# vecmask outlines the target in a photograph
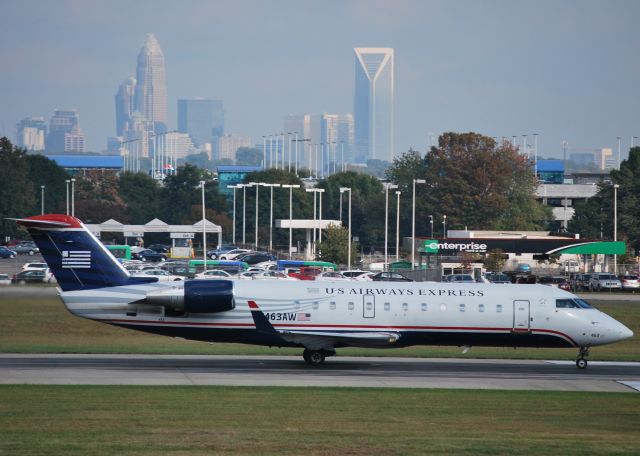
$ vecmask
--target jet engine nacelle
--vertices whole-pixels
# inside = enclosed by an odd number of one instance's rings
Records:
[[[184,288],[172,288],[149,292],[144,300],[147,304],[154,305],[158,305],[175,312],[194,313],[216,313],[231,310],[235,308],[235,303],[233,295],[233,283],[229,280],[188,280],[184,282]]]

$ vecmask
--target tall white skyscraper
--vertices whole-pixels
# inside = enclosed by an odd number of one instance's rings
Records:
[[[394,50],[390,48],[355,48],[355,85],[354,108],[355,162],[363,163],[370,159],[392,161],[394,154]]]
[[[145,43],[138,56],[135,93],[134,102],[134,110],[140,112],[148,121],[153,122],[155,133],[164,133],[167,129],[168,113],[167,92],[164,55],[157,40],[152,33],[147,34]]]

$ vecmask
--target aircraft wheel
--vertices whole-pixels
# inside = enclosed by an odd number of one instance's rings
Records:
[[[586,359],[584,358],[579,358],[576,360],[576,364],[577,368],[581,369],[585,369],[588,365],[588,363]]]
[[[303,353],[303,357],[306,363],[312,366],[318,366],[322,364],[325,360],[325,354],[323,350],[313,350],[305,349]]]
[[[34,251],[30,251],[27,253],[31,256],[35,255],[34,254]]]

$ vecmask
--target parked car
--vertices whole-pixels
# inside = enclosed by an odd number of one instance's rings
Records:
[[[271,254],[263,252],[252,252],[236,257],[235,260],[244,262],[250,265],[253,265],[269,261],[269,262],[276,261],[276,257]]]
[[[351,279],[355,279],[360,276],[364,275],[368,271],[360,270],[349,270],[340,272],[346,277]]]
[[[212,270],[207,270],[197,274],[194,277],[194,279],[207,279],[226,278],[230,278],[235,277],[226,271],[218,269],[210,269]]]
[[[219,258],[221,260],[232,260],[236,259],[236,257],[242,254],[250,252],[250,250],[246,249],[234,249],[220,255]]]
[[[164,254],[169,253],[171,247],[167,245],[163,244],[152,244],[146,248],[154,251],[158,253],[162,253]]]
[[[46,269],[48,268],[48,264],[43,262],[29,262],[24,264],[21,268],[21,271],[32,270],[41,270]]]
[[[269,270],[265,271],[259,272],[253,276],[253,279],[267,280],[271,279],[282,280],[298,280],[289,276],[281,271],[277,271]]]
[[[145,249],[138,252],[132,254],[132,259],[138,259],[144,262],[160,262],[166,260],[166,255],[154,251],[149,249]]]
[[[442,280],[443,282],[464,283],[476,283],[476,282],[472,275],[468,274],[451,274],[443,276]]]
[[[11,284],[11,279],[8,274],[0,274],[0,285],[7,285]]]
[[[237,249],[237,246],[233,245],[223,245],[215,249],[212,249],[207,251],[207,256],[211,259],[218,259],[219,256],[223,254],[231,251]]]
[[[521,263],[516,266],[516,272],[519,273],[531,273],[531,267],[529,264],[525,263]]]
[[[565,277],[561,276],[542,276],[538,278],[538,283],[541,284],[550,286],[562,289],[566,291],[571,291],[571,285]]]
[[[596,273],[591,276],[589,283],[589,291],[595,291],[621,289],[622,287],[621,283],[618,279],[614,274],[606,273]]]
[[[18,244],[12,248],[13,251],[19,254],[24,254],[33,255],[37,253],[39,253],[39,249],[34,242],[23,242]]]
[[[508,275],[501,273],[486,273],[485,276],[488,282],[495,284],[511,284],[511,281]]]
[[[634,274],[625,274],[618,277],[620,281],[622,289],[626,290],[630,290],[634,291],[640,288],[640,280],[638,276]]]
[[[346,277],[342,274],[340,272],[330,271],[326,271],[316,275],[315,280],[333,281],[336,280],[340,281],[351,280],[350,278]]]
[[[578,291],[582,291],[590,289],[589,288],[589,282],[592,274],[584,273],[580,274],[577,274],[573,280],[573,284],[574,290]]]
[[[40,283],[46,282],[46,272],[43,270],[29,270],[20,272],[13,277],[11,282],[15,284]]]
[[[173,275],[167,271],[160,269],[150,269],[146,270],[140,271],[133,275],[135,277],[157,277],[159,281],[181,281],[185,279],[183,276]]]
[[[379,272],[371,276],[371,281],[384,281],[405,282],[413,282],[413,280],[408,278],[397,272],[383,271],[384,272]]]
[[[315,267],[300,267],[299,271],[293,272],[289,272],[288,275],[299,280],[315,280],[316,276],[322,273],[322,269]]]
[[[15,258],[18,254],[14,251],[2,246],[0,246],[0,258]]]

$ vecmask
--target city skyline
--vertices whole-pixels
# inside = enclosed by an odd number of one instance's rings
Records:
[[[132,64],[147,33],[154,33],[163,47],[167,76],[169,130],[177,127],[177,100],[199,97],[225,101],[226,132],[249,136],[258,144],[263,136],[280,130],[283,118],[288,114],[353,112],[354,93],[353,50],[358,47],[389,47],[395,50],[395,150],[402,153],[411,147],[422,151],[444,131],[474,131],[490,136],[530,140],[537,133],[541,155],[562,157],[562,141],[568,141],[568,153],[610,147],[617,155],[617,137],[621,137],[623,159],[633,136],[640,136],[635,105],[639,95],[638,35],[633,19],[640,10],[636,2],[568,1],[558,5],[550,0],[517,4],[512,2],[330,1],[320,4],[283,1],[277,4],[255,1],[174,4],[164,0],[129,4],[123,1],[49,2],[29,0],[22,2],[1,1],[8,24],[0,33],[0,56],[5,64],[0,79],[0,135],[15,139],[17,122],[29,117],[50,117],[54,110],[78,110],[86,138],[85,150],[100,152],[106,148],[107,137],[115,135],[113,97],[122,81],[132,75]]]

